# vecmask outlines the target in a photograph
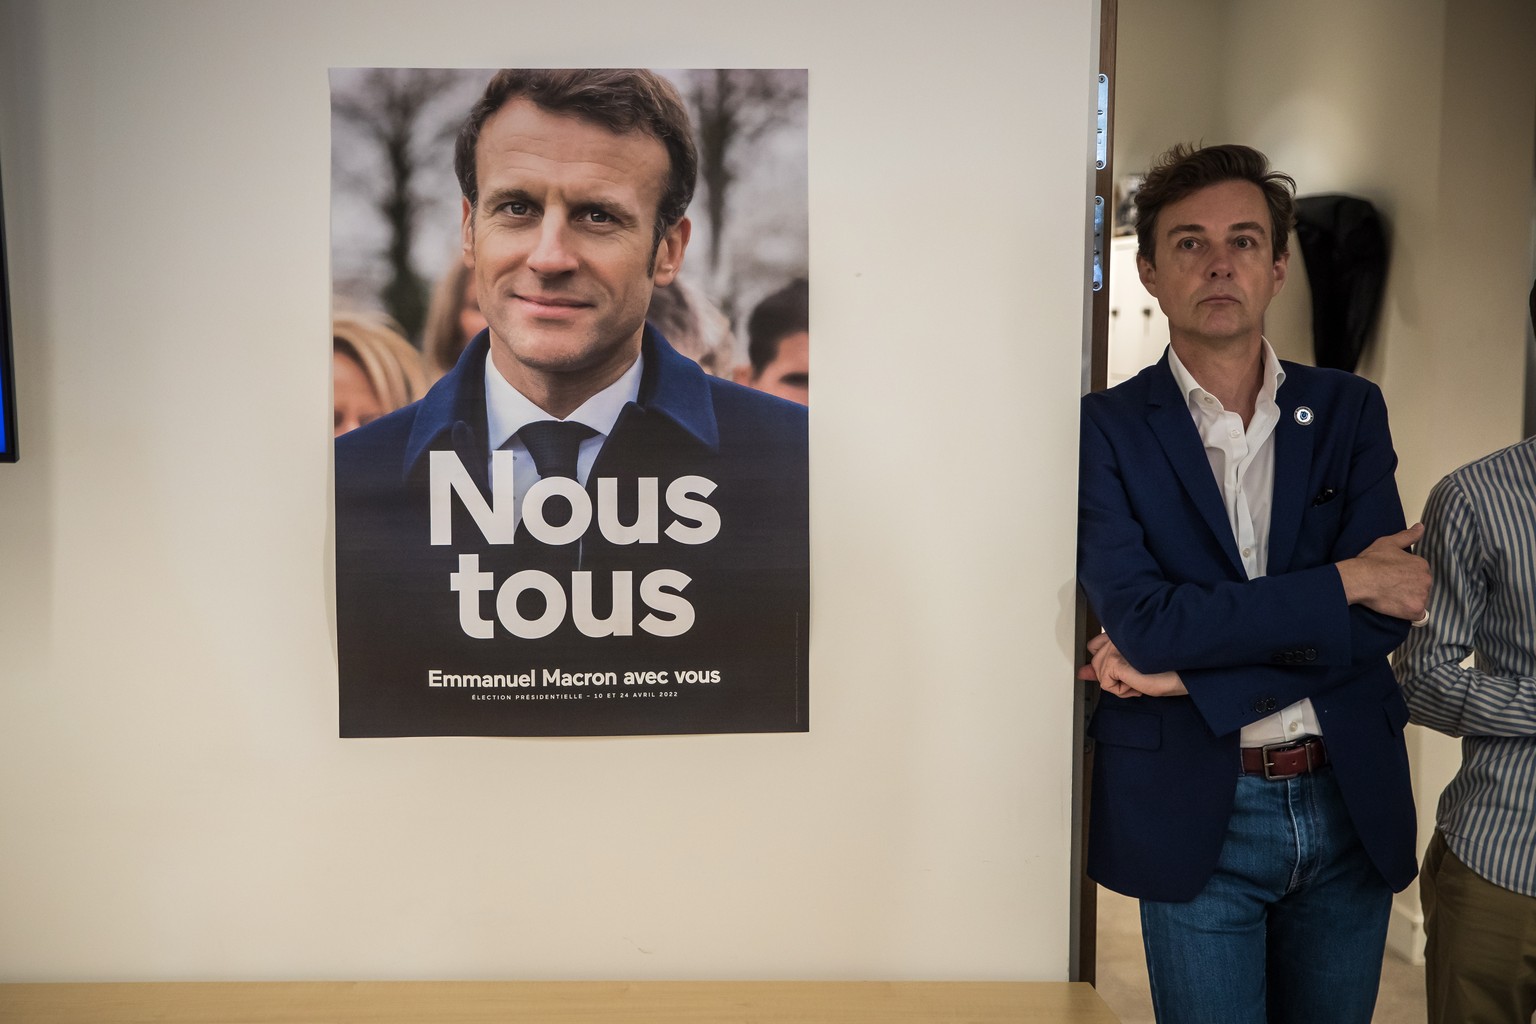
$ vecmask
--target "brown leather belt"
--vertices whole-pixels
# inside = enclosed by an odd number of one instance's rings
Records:
[[[1258,747],[1240,748],[1243,774],[1262,775],[1269,780],[1283,780],[1309,773],[1328,764],[1328,755],[1321,737],[1311,737],[1294,743],[1274,744]]]

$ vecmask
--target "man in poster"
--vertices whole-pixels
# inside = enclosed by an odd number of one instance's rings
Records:
[[[539,735],[804,730],[807,726],[808,512],[805,409],[708,376],[644,322],[652,289],[675,279],[688,244],[696,159],[687,112],[670,83],[647,71],[507,70],[496,74],[461,129],[455,159],[462,192],[462,243],[489,326],[423,400],[336,440],[337,605],[342,735]]]

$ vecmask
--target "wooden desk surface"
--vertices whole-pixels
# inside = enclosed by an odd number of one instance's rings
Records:
[[[921,982],[304,982],[296,983],[144,983],[0,984],[0,1022],[11,1024],[406,1024],[821,1024],[1117,1024],[1117,1020],[1090,985],[1081,983]]]

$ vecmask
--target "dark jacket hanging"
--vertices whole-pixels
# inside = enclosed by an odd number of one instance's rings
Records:
[[[1388,245],[1385,227],[1377,209],[1366,199],[1339,194],[1299,197],[1296,202],[1296,230],[1312,295],[1315,364],[1353,372],[1378,318],[1388,269]]]

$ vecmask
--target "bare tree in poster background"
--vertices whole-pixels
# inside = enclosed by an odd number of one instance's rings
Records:
[[[759,142],[805,107],[806,81],[803,73],[753,69],[716,69],[693,72],[689,74],[687,97],[694,121],[699,153],[699,182],[705,203],[702,220],[707,228],[707,264],[714,288],[705,290],[722,296],[722,310],[734,321],[748,311],[735,308],[731,275],[738,262],[745,263],[752,259],[751,252],[740,252],[735,260],[727,258],[727,242],[734,211],[729,201],[734,184],[757,167]]]
[[[451,139],[446,129],[423,118],[435,100],[453,85],[453,73],[431,69],[375,69],[366,73],[364,88],[351,95],[333,99],[333,115],[352,124],[374,143],[383,159],[385,174],[366,188],[389,231],[384,256],[390,275],[380,294],[383,304],[411,337],[419,336],[425,320],[428,285],[412,264],[410,249],[423,200],[414,184],[418,165],[432,162]]]
[[[339,303],[389,313],[419,347],[431,285],[459,254],[459,192],[452,166],[453,139],[464,115],[482,91],[492,71],[448,69],[336,69],[332,71],[332,286]],[[758,300],[808,271],[806,108],[806,74],[803,70],[705,69],[658,72],[674,82],[692,109],[700,154],[699,186],[689,214],[696,225],[682,276],[731,318],[740,346],[744,346],[744,320]]]

